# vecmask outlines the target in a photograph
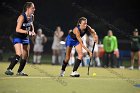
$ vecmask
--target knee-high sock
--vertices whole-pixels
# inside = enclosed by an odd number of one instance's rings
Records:
[[[62,68],[61,70],[65,71],[66,67],[68,63],[68,62],[63,61]]]
[[[37,58],[37,63],[40,63],[41,61],[41,55],[38,55]]]
[[[76,71],[77,71],[78,68],[81,62],[81,60],[79,59],[77,59],[74,65],[73,72]]]
[[[97,66],[100,66],[101,65],[99,57],[96,57],[95,60],[97,64]]]
[[[69,61],[69,65],[73,65],[75,61],[75,58],[72,56],[71,56]]]
[[[54,54],[52,57],[52,64],[55,64],[56,58],[56,56]]]
[[[58,58],[59,64],[63,64],[62,63],[63,60],[61,55],[59,55]]]
[[[37,56],[35,54],[33,57],[33,62],[36,63],[37,61]]]
[[[22,71],[24,68],[26,64],[26,60],[25,59],[21,59],[19,67],[18,72],[22,72]]]
[[[15,55],[11,61],[11,62],[8,68],[7,69],[7,70],[11,69],[11,71],[20,59],[20,56],[19,55]]]

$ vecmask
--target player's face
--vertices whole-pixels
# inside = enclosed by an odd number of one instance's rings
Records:
[[[34,4],[32,4],[31,7],[28,8],[29,14],[34,14],[35,8]]]
[[[112,36],[113,34],[111,30],[108,31],[108,36]]]
[[[86,29],[87,25],[87,20],[82,20],[80,26],[83,28],[81,29]]]
[[[57,27],[56,31],[57,29],[57,31],[61,31],[61,27]]]
[[[138,36],[138,30],[137,32],[133,32],[134,37],[135,36]]]

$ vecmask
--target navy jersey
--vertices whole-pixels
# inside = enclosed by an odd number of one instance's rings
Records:
[[[81,31],[80,26],[79,24],[77,27],[80,33],[81,38],[82,37],[86,34],[88,29],[87,30],[87,26],[86,29],[83,31]],[[72,39],[77,40],[76,36],[73,32],[72,30],[69,34],[70,35]]]
[[[139,51],[140,49],[140,36],[132,36],[131,39],[131,43],[132,41],[131,46],[131,50],[134,51]]]
[[[29,31],[31,30],[31,25],[33,21],[33,17],[31,16],[29,20],[27,20],[27,17],[25,13],[20,14],[24,17],[24,20],[22,24],[21,29]],[[27,36],[27,34],[16,32],[13,34],[14,39],[15,38],[26,38]]]

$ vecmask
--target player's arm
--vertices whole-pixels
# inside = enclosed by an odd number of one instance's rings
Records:
[[[44,42],[42,43],[46,43],[47,42],[47,38],[44,34],[43,37]]]
[[[33,25],[34,19],[34,15],[32,15],[32,24],[31,22],[32,30],[32,35],[36,35],[35,31],[34,30],[34,23]]]
[[[88,25],[87,24],[87,28],[89,32],[90,32],[93,37],[95,37],[96,33],[95,30]]]
[[[92,56],[92,52],[86,47],[85,46],[82,41],[80,34],[78,30],[78,28],[74,28],[73,32],[76,36],[77,39],[81,45],[90,55],[91,56]]]
[[[32,43],[35,44],[35,42],[36,36],[35,36],[31,38]]]
[[[22,16],[21,14],[18,18],[17,22],[16,31],[16,32],[21,33],[28,34],[28,31],[21,29],[22,24],[24,20],[23,14]]]
[[[114,50],[118,50],[118,42],[116,37],[114,35],[114,41],[115,45],[114,46]]]
[[[65,34],[63,33],[65,32],[61,31],[58,36],[60,38]]]

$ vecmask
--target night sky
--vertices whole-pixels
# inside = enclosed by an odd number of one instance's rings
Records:
[[[131,34],[134,28],[140,28],[140,23],[139,25],[140,17],[140,12],[138,0],[89,0],[2,0],[0,4],[1,5],[0,10],[1,12],[0,17],[2,21],[0,24],[4,24],[9,25],[13,30],[16,24],[16,20],[19,14],[15,12],[17,11],[21,12],[23,6],[26,1],[33,1],[35,5],[36,9],[35,14],[35,29],[41,27],[45,30],[45,34],[52,35],[53,31],[54,31],[56,26],[60,25],[65,33],[66,35],[68,30],[73,28],[76,24],[77,21],[79,17],[84,16],[88,18],[88,24],[92,26],[97,32],[102,39],[104,35],[106,35],[108,29],[112,29],[116,35],[117,35],[123,32],[123,35],[118,37],[123,37],[124,33],[129,32],[126,34]],[[86,10],[87,12],[83,12],[85,11],[79,9],[79,6]],[[6,6],[10,6],[14,9],[8,9],[10,8]],[[3,29],[5,27],[1,26],[2,30]],[[112,25],[111,27],[108,25]],[[118,30],[115,29],[117,28]]]

